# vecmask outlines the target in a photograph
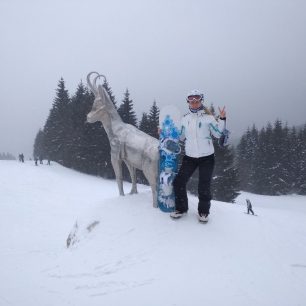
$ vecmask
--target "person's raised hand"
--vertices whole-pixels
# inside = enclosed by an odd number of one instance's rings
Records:
[[[222,109],[219,107],[218,106],[219,111],[219,115],[221,119],[227,118],[226,117],[225,105]]]

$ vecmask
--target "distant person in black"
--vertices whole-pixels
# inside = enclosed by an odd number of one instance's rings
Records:
[[[254,210],[253,212],[251,201],[248,199],[246,199],[247,207],[247,214],[251,213],[250,212],[254,215]]]
[[[38,158],[36,157],[34,157],[36,167],[37,165],[38,167]]]
[[[19,160],[20,162],[24,163],[24,156],[22,152],[20,155],[19,153]]]

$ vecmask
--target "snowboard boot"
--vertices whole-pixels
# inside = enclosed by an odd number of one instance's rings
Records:
[[[209,219],[208,214],[200,214],[199,212],[198,218],[199,222],[203,223],[207,223]]]
[[[188,213],[186,212],[182,212],[175,210],[175,211],[170,213],[170,217],[173,219],[178,219],[182,217]]]

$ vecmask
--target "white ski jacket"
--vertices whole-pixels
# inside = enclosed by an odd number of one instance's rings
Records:
[[[210,155],[214,153],[214,148],[212,140],[212,135],[217,138],[221,137],[224,126],[224,120],[216,120],[213,115],[206,114],[204,110],[201,110],[196,113],[189,112],[183,116],[181,123],[181,135],[180,139],[185,142],[185,151],[187,156],[197,158]]]

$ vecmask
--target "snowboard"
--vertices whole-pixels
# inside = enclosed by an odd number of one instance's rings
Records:
[[[253,215],[252,213],[247,214],[249,213],[245,212],[244,212],[245,214],[253,216],[259,216],[256,214]]]
[[[178,171],[178,160],[181,149],[179,144],[180,132],[180,120],[181,118],[179,110],[175,106],[169,105],[162,108],[159,115],[159,125],[160,129],[159,142],[159,175],[157,187],[157,199],[160,210],[164,212],[172,212],[175,208],[175,199],[173,187],[173,181]]]

